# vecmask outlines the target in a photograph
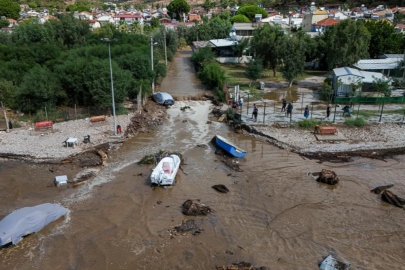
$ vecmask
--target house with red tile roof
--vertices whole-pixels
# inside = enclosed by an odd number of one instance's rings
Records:
[[[199,23],[203,21],[202,20],[200,16],[201,15],[195,14],[188,14],[188,21],[191,22],[195,20],[199,22]]]
[[[331,18],[327,18],[312,24],[311,31],[312,32],[323,32],[326,30],[339,23],[340,22]]]

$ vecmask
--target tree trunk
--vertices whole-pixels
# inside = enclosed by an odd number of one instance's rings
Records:
[[[292,87],[293,80],[292,79],[289,83],[289,87]]]
[[[276,68],[272,68],[274,77],[276,77]]]
[[[249,85],[250,88],[251,86],[252,80],[250,80]]]

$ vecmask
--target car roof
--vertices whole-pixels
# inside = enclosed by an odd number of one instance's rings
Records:
[[[169,94],[165,92],[161,92],[157,94],[161,94],[162,98],[167,99],[173,99],[173,97]]]

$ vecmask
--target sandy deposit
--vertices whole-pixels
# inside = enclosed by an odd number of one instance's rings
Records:
[[[256,130],[279,141],[281,146],[285,148],[293,148],[302,153],[325,152],[347,152],[359,150],[373,150],[405,147],[405,127],[402,127],[394,123],[385,123],[381,124],[370,124],[362,128],[353,127],[349,127],[337,124],[339,133],[343,134],[347,139],[346,141],[334,142],[322,142],[317,140],[313,134],[313,130],[285,128],[279,128],[271,126],[255,126]]]
[[[66,122],[56,123],[53,130],[44,130],[36,131],[32,128],[24,128],[14,129],[9,133],[4,133],[0,134],[0,152],[4,157],[8,154],[26,156],[31,158],[46,159],[65,158],[73,154],[79,153],[96,145],[116,140],[109,137],[113,134],[113,117],[107,117],[106,121],[93,123],[88,119],[75,120]],[[121,125],[122,129],[122,137],[126,128],[130,122],[131,115],[121,115],[117,117],[117,125]],[[78,139],[76,147],[64,147],[63,142],[70,137]],[[85,144],[83,142],[84,136],[91,135],[91,143]]]

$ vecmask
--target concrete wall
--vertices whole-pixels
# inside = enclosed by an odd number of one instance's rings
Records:
[[[240,58],[236,57],[220,57],[216,58],[216,61],[223,64],[224,63],[245,63],[249,62],[250,58],[251,59],[253,58],[250,56],[244,56]]]

